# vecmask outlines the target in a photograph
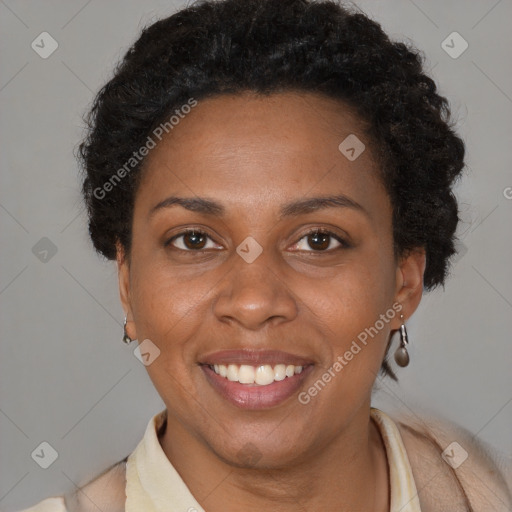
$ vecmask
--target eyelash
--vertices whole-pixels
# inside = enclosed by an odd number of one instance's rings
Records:
[[[312,234],[318,234],[327,235],[333,238],[340,243],[340,246],[333,249],[321,250],[317,250],[305,251],[308,252],[320,254],[325,253],[330,253],[336,250],[350,248],[351,246],[347,241],[336,234],[326,229],[320,228],[311,228],[300,237],[293,245],[297,244],[304,238]],[[208,233],[200,229],[188,228],[175,235],[164,243],[165,247],[171,246],[172,242],[177,239],[190,233],[192,233],[205,236],[212,240]],[[190,249],[184,249],[173,247],[179,251],[191,253],[201,253],[206,251],[209,249],[200,249],[196,250]]]

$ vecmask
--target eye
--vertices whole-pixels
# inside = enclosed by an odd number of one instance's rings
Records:
[[[310,252],[329,252],[341,248],[348,248],[349,244],[343,239],[337,235],[327,230],[316,228],[309,230],[294,246],[295,250]],[[309,250],[303,246],[307,244],[315,251],[307,251]],[[338,244],[338,246],[332,247],[333,242]],[[301,244],[301,240],[305,240],[305,242]]]
[[[165,247],[172,245],[181,250],[190,252],[193,251],[200,251],[213,248],[217,248],[214,243],[214,247],[207,247],[208,239],[211,240],[207,233],[198,229],[188,229],[174,236],[165,243]]]

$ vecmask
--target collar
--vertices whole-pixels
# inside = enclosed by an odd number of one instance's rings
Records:
[[[126,472],[126,512],[185,512],[205,512],[165,454],[159,442],[158,435],[166,427],[167,411],[165,410],[155,415],[149,422],[143,438],[128,458]],[[370,413],[380,431],[386,451],[390,481],[390,512],[421,512],[417,491],[412,472],[403,441],[396,425],[388,415],[376,408],[371,408]]]

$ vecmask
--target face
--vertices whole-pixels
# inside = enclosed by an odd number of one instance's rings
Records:
[[[244,464],[244,449],[254,451],[268,467],[306,459],[369,414],[370,393],[383,359],[390,333],[400,325],[400,312],[408,319],[420,300],[424,258],[419,251],[397,261],[393,253],[392,208],[361,123],[342,103],[312,94],[287,92],[260,98],[249,94],[216,97],[199,102],[148,155],[135,202],[131,251],[128,257],[118,248],[121,299],[128,314],[128,333],[146,345],[152,361],[157,347],[160,353],[146,368],[167,409],[169,426],[197,441],[219,458],[233,464]],[[362,153],[339,150],[339,144],[353,134],[366,146]]]

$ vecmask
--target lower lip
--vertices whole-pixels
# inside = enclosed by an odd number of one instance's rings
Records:
[[[296,393],[304,380],[313,368],[313,365],[305,366],[300,374],[296,374],[281,381],[275,381],[270,384],[262,386],[258,385],[242,384],[236,381],[230,381],[226,378],[219,375],[207,365],[202,365],[201,367],[208,381],[221,396],[234,405],[243,409],[263,409],[277,406]]]

